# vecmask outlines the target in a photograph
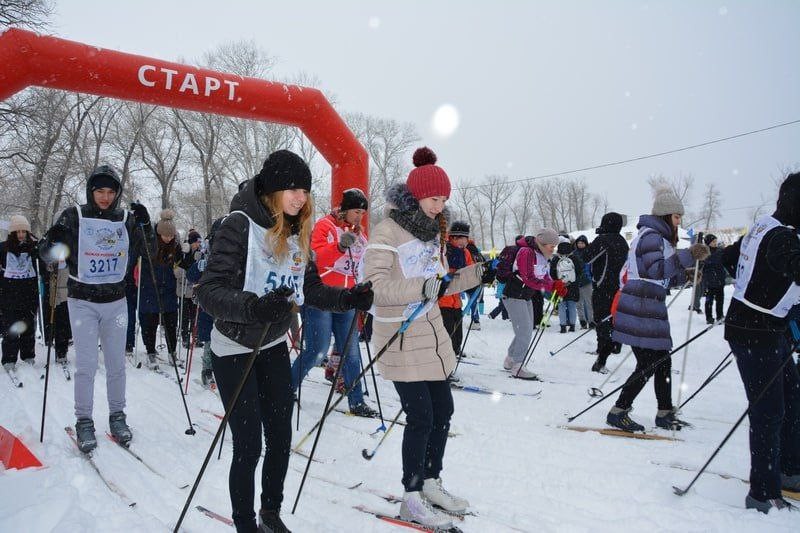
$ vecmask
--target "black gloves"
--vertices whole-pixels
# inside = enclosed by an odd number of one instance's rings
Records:
[[[357,240],[357,236],[353,232],[347,231],[342,234],[339,239],[338,245],[340,250],[344,251],[350,248]]]
[[[150,217],[148,212],[145,206],[140,203],[136,202],[131,202],[130,207],[134,214],[134,218],[137,225],[145,226],[150,224]]]
[[[48,229],[47,236],[51,244],[60,243],[66,243],[69,233],[68,229],[65,225],[61,224],[57,224]]]
[[[345,289],[342,293],[341,298],[343,306],[349,309],[354,308],[363,311],[367,311],[371,308],[374,298],[374,294],[371,288],[373,284],[369,281],[360,283],[349,289]]]
[[[263,323],[275,323],[287,318],[292,309],[292,304],[287,298],[293,294],[294,290],[285,286],[281,286],[267,293],[254,302],[252,306],[252,312],[256,320]]]

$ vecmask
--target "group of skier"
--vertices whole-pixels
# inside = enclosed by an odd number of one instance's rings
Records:
[[[737,282],[724,328],[750,400],[752,474],[746,505],[762,511],[790,506],[781,498],[780,488],[800,489],[800,378],[790,355],[800,339],[787,337],[789,309],[800,300],[800,244],[795,229],[800,223],[800,174],[789,175],[782,186],[775,215],[762,218],[738,244],[714,251],[716,238],[678,248],[678,230],[685,207],[670,190],[658,190],[650,213],[640,217],[630,247],[620,233],[625,217],[613,212],[604,215],[595,238],[572,240],[550,228],[517,237],[494,261],[486,261],[471,241],[469,223],[449,220],[450,179],[428,147],[416,150],[409,178],[386,189],[386,216],[367,233],[362,221],[370,202],[362,190],[345,189],[331,213],[314,223],[310,169],[303,159],[286,149],[269,154],[257,176],[243,182],[231,203],[229,214],[215,222],[206,245],[195,231],[181,245],[171,211],[164,210],[154,228],[144,205],[133,202],[130,211],[120,208],[121,182],[113,167],[99,166],[87,179],[85,204],[65,209],[39,242],[33,241],[27,219],[13,216],[8,240],[0,248],[4,366],[20,358],[32,361],[39,272],[66,278],[66,303],[75,349],[75,407],[77,443],[83,452],[96,447],[92,396],[100,344],[105,361],[110,433],[123,445],[133,438],[125,417],[125,350],[131,351],[130,310],[138,307],[148,364],[157,366],[156,327],[163,324],[171,361],[175,361],[179,325],[185,344],[193,334],[204,344],[203,381],[215,379],[223,406],[227,409],[234,446],[228,483],[236,531],[288,532],[280,514],[292,436],[290,419],[300,386],[309,369],[327,358],[354,415],[372,417],[377,413],[363,399],[358,327],[371,314],[371,334],[365,337],[377,350],[380,375],[393,383],[407,417],[402,446],[403,498],[399,518],[433,528],[452,527],[452,514],[464,514],[470,503],[444,489],[441,473],[454,404],[450,384],[462,346],[463,317],[461,293],[467,293],[476,309],[485,285],[497,280],[502,287],[499,310],[510,317],[514,335],[502,365],[515,379],[538,380],[525,366],[532,339],[548,325],[557,305],[562,334],[575,331],[576,325],[596,329],[597,358],[591,370],[605,373],[608,356],[630,345],[638,363],[607,416],[607,424],[631,433],[645,429],[628,416],[635,399],[652,376],[658,403],[655,425],[676,431],[685,426],[672,402],[670,352],[673,348],[666,302],[668,291],[700,277],[692,273],[705,261],[708,321],[722,318],[722,289],[728,274]],[[302,316],[303,344],[292,366],[286,339],[297,313]],[[255,514],[253,480],[262,451],[261,434],[266,438],[259,511]],[[70,335],[55,328],[56,358],[65,358]],[[175,278],[175,266],[182,268],[186,283]],[[178,325],[178,308],[187,319]]]

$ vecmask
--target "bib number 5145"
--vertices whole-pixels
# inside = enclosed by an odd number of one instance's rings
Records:
[[[285,286],[296,290],[297,286],[297,276],[282,274],[280,275],[272,270],[268,275],[265,282],[265,292],[269,292],[276,289],[281,286]]]

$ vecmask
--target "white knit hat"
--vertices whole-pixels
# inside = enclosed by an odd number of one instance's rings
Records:
[[[660,188],[655,192],[654,201],[651,214],[655,216],[661,216],[673,214],[684,215],[684,207],[681,201],[670,188]]]
[[[26,231],[30,232],[31,228],[30,224],[26,217],[22,215],[11,215],[8,228],[9,233],[17,231]]]

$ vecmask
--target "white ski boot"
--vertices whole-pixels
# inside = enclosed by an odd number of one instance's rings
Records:
[[[424,480],[422,495],[432,504],[450,513],[459,514],[465,513],[470,503],[465,499],[453,495],[443,488],[441,478],[430,478]]]
[[[405,492],[399,515],[400,519],[407,521],[414,522],[427,527],[446,529],[453,527],[451,519],[446,515],[436,510],[420,491]]]

